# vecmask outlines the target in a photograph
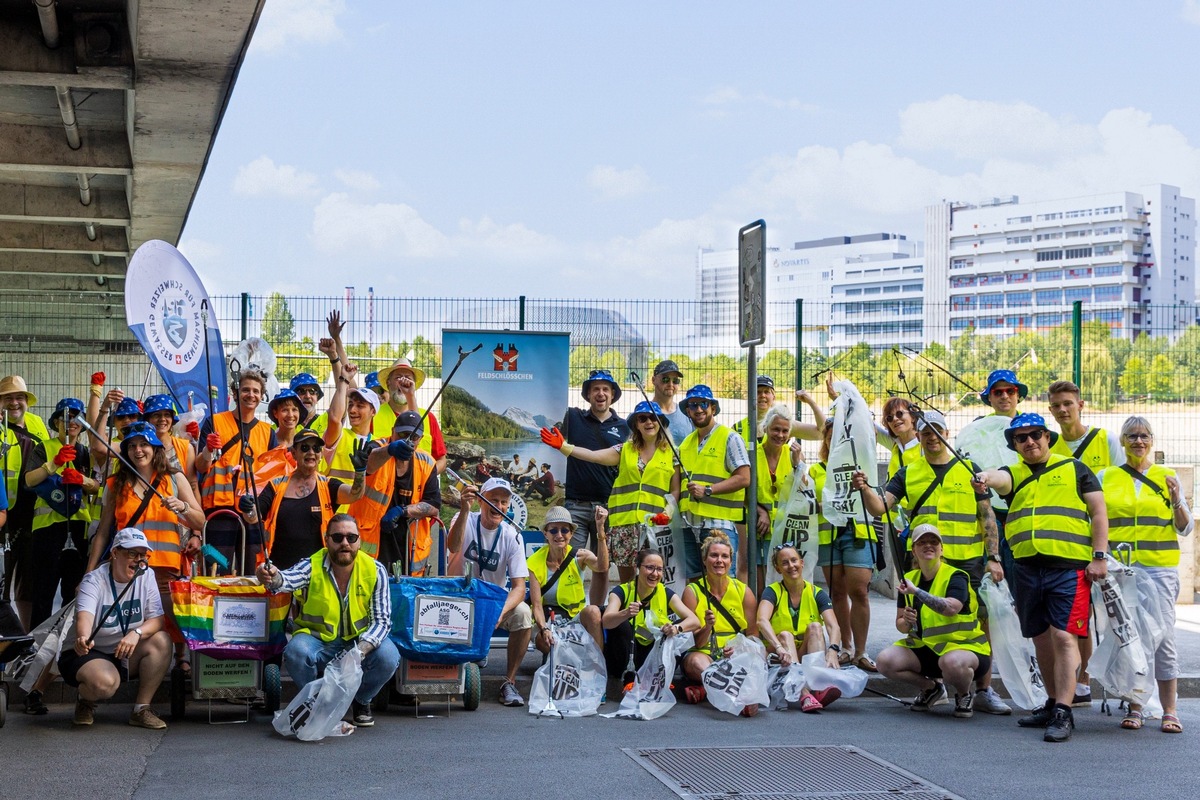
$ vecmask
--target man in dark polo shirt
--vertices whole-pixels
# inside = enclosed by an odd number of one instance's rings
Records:
[[[593,370],[582,385],[582,397],[589,402],[589,409],[568,408],[560,428],[566,442],[575,446],[597,451],[617,446],[624,442],[629,434],[626,421],[611,409],[611,405],[621,397],[621,389],[610,373],[604,370]],[[575,528],[571,544],[577,550],[594,546],[595,536],[605,534],[597,529],[594,510],[597,505],[606,506],[619,469],[591,463],[576,458],[567,460],[565,487],[565,506],[572,516]]]

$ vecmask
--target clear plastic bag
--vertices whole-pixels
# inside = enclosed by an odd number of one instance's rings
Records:
[[[868,675],[858,667],[848,667],[841,669],[832,669],[826,666],[824,653],[807,653],[801,659],[804,682],[810,690],[819,691],[832,687],[839,689],[843,698],[852,698],[861,695],[867,685]]]
[[[772,710],[787,710],[790,703],[798,703],[804,684],[804,675],[802,667],[797,663],[792,663],[786,669],[779,665],[772,666],[768,671],[768,695],[770,700],[768,707]]]
[[[767,706],[770,702],[765,649],[761,642],[738,632],[726,645],[731,654],[716,661],[702,672],[701,681],[705,688],[708,700],[714,708],[738,716],[747,705]]]
[[[809,476],[807,464],[800,462],[783,488],[782,495],[787,500],[781,504],[772,529],[769,554],[766,566],[768,584],[782,579],[770,557],[776,547],[787,541],[796,546],[804,561],[803,577],[806,582],[812,582],[818,559],[818,528],[817,499],[815,493],[815,484]]]
[[[1137,620],[1138,591],[1134,572],[1108,557],[1108,576],[1103,580],[1092,584],[1093,601],[1098,610],[1096,628],[1098,643],[1089,662],[1089,671],[1109,693],[1140,705],[1146,705],[1153,697],[1156,687]]]
[[[537,715],[545,711],[552,694],[555,708],[565,717],[581,717],[595,715],[604,698],[607,676],[604,654],[576,616],[566,624],[553,627],[553,655],[535,673],[530,695],[529,713]],[[551,664],[554,670],[552,693],[550,673]]]
[[[862,519],[864,512],[860,493],[851,489],[850,478],[854,472],[860,470],[873,478],[876,471],[876,433],[869,408],[853,382],[844,380],[833,383],[833,390],[838,393],[834,408],[833,436],[829,452],[827,476],[821,499],[823,516],[834,528]]]
[[[344,736],[354,732],[354,726],[342,721],[360,687],[363,676],[361,651],[356,647],[350,647],[328,664],[322,676],[304,686],[286,709],[276,712],[272,723],[276,731],[285,736],[295,736],[302,741],[318,741],[328,736]]]
[[[993,663],[999,671],[1004,686],[1012,700],[1021,708],[1031,710],[1044,706],[1048,696],[1042,679],[1033,644],[1030,640],[1022,637],[1013,599],[1006,581],[995,584],[988,576],[981,581],[979,595],[987,609]]]
[[[671,691],[670,686],[677,658],[694,646],[694,638],[691,632],[658,638],[637,674],[633,688],[625,693],[617,713],[603,716],[611,718],[650,720],[664,716],[676,703],[676,699]]]

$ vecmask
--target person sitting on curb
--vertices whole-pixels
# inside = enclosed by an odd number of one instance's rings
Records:
[[[257,579],[272,593],[292,592],[299,609],[293,620],[294,632],[284,651],[284,661],[297,686],[302,687],[316,679],[322,670],[345,650],[356,646],[362,654],[362,682],[352,702],[352,723],[357,727],[371,727],[374,723],[370,705],[375,696],[391,679],[399,664],[399,652],[388,637],[391,627],[391,604],[387,574],[383,565],[360,550],[360,537],[355,519],[347,514],[336,514],[330,519],[325,538],[325,548],[281,572],[268,562],[259,566],[256,572]]]
[[[109,561],[84,576],[78,589],[75,622],[76,636],[73,649],[64,651],[57,662],[59,671],[67,685],[79,688],[73,723],[77,726],[91,726],[98,703],[112,697],[123,682],[134,676],[140,680],[128,724],[157,731],[168,726],[149,706],[171,663],[172,642],[164,627],[164,613],[154,577],[143,577],[152,547],[143,532],[132,527],[117,531]]]
[[[978,618],[979,601],[966,572],[948,564],[942,558],[942,536],[933,524],[920,524],[913,530],[913,554],[917,569],[906,573],[898,588],[896,627],[905,637],[879,654],[878,667],[883,676],[915,685],[921,690],[909,710],[923,712],[947,702],[946,683],[955,689],[954,716],[958,718],[972,717],[976,682],[991,669],[991,649]]]
[[[568,544],[576,528],[569,511],[557,505],[547,513],[542,530],[546,537],[546,545],[533,553],[527,560],[530,576],[530,604],[538,633],[534,644],[541,653],[548,654],[554,642],[554,632],[548,622],[550,612],[555,612],[560,623],[577,617],[601,650],[604,645],[600,607],[588,604],[582,574],[583,567],[592,571],[592,581],[602,583],[606,589],[609,563],[606,537],[598,537],[598,550],[594,553],[586,549],[577,551]],[[599,505],[596,509],[598,527],[602,525],[609,512]]]

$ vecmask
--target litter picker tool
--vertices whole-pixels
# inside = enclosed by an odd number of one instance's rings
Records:
[[[449,385],[457,371],[467,357],[481,349],[483,345],[481,342],[472,349],[466,352],[461,346],[458,349],[458,357],[454,366],[447,377],[443,381],[433,399],[427,406],[425,410],[420,417],[417,426],[418,431],[423,430],[424,423],[426,418],[448,385]]]
[[[201,316],[204,329],[204,356],[206,371],[206,392],[209,401],[208,412],[210,417],[215,414],[216,406],[216,388],[212,382],[212,376],[209,346],[208,323],[209,314],[208,299],[206,298],[201,301]]]
[[[887,693],[867,687],[863,690],[869,693],[889,699],[908,707],[912,705],[912,701],[904,700]]]
[[[80,415],[75,414],[72,418],[80,424],[83,430],[100,439],[106,446],[109,452],[113,456],[146,486],[152,492],[157,496],[159,500],[165,502],[166,498],[128,461],[118,448],[114,447],[112,441],[96,430]]]
[[[476,498],[479,502],[486,505],[496,513],[501,516],[502,521],[514,526],[515,524],[507,512],[503,511],[482,494],[477,491]],[[447,468],[446,473],[447,477],[461,486],[470,486],[478,488],[473,482],[466,480],[459,475],[451,468]]]
[[[553,644],[549,647],[548,662],[548,681],[547,704],[537,715],[539,719],[543,717],[554,717],[560,719],[564,718],[563,714],[557,709],[554,702],[556,670],[555,663],[555,645]],[[555,612],[551,610],[548,623],[552,631],[555,625]]]
[[[683,466],[680,453],[669,433],[666,438],[674,457],[676,466],[679,466],[685,484],[691,481],[691,476]],[[630,371],[630,377],[635,382],[638,387],[639,391],[647,403],[652,402],[644,390],[642,381],[639,375],[636,371]]]

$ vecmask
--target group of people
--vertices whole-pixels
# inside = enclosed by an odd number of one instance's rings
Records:
[[[363,654],[364,679],[350,716],[359,727],[372,725],[370,701],[397,668],[386,585],[390,578],[424,575],[444,555],[452,574],[470,573],[508,590],[498,627],[508,633],[506,676],[498,700],[523,706],[517,672],[529,644],[546,653],[555,642],[554,621],[577,618],[605,653],[611,678],[641,664],[656,637],[691,632],[696,645],[681,659],[690,701],[704,699],[699,677],[738,632],[762,640],[771,658],[786,666],[816,652],[833,668],[850,665],[912,683],[919,693],[910,708],[920,712],[954,700],[954,717],[1012,712],[992,688],[987,618],[977,593],[983,579],[1010,582],[1024,636],[1033,640],[1050,700],[1018,724],[1042,729],[1046,741],[1065,741],[1074,728],[1071,706],[1088,704],[1088,586],[1105,575],[1105,554],[1120,542],[1151,575],[1171,610],[1179,587],[1177,535],[1189,534],[1193,524],[1176,475],[1153,461],[1153,434],[1148,420],[1131,416],[1116,434],[1083,425],[1081,390],[1066,380],[1048,386],[1049,407],[1062,433],[1052,432],[1041,415],[1018,408],[1030,391],[1010,369],[993,371],[980,396],[993,413],[970,424],[1000,438],[1015,458],[984,464],[955,448],[945,416],[899,397],[887,400],[875,436],[890,452],[885,485],[860,471],[851,480],[869,512],[891,526],[854,521],[835,527],[819,515],[817,556],[826,590],[804,580],[805,549],[792,540],[766,547],[792,479],[810,481],[819,499],[827,473],[834,419],[803,390],[795,398],[811,410],[813,422],[800,422],[776,397],[772,378],[757,378],[757,423],[719,424],[720,402],[705,384],[683,389],[683,372],[674,360],[655,365],[647,395],[625,419],[613,409],[623,389],[607,370],[594,370],[580,387],[587,407],[567,409],[560,426],[541,430],[542,441],[566,455],[565,500],[545,514],[545,546],[530,555],[507,514],[514,493],[538,494],[548,505],[558,487],[548,465],[515,457],[506,474],[461,488],[461,507],[446,530],[445,553],[434,552],[446,453],[436,418],[414,400],[425,375],[404,359],[362,381],[345,351],[336,312],[318,348],[328,357],[334,386],[326,411],[317,412],[325,393],[314,375],[299,374],[267,404],[269,423],[258,418],[268,378],[252,365],[234,376],[234,409],[182,426],[170,395],[134,400],[93,374],[86,402],[64,397],[44,424],[29,408],[38,402],[18,375],[0,381],[5,417],[1,511],[17,555],[12,591],[27,629],[51,615],[57,586],[64,604],[76,599],[76,644],[58,663],[64,681],[80,687],[74,722],[89,725],[95,708],[131,672],[143,678],[130,724],[164,728],[147,703],[172,662],[186,672],[187,654],[172,620],[169,584],[194,564],[255,574],[270,592],[292,592],[297,608],[284,662],[296,681],[310,680],[341,651],[356,646]],[[866,645],[870,621],[868,590],[884,536],[897,538],[903,551],[895,625],[903,637],[872,660]],[[1155,657],[1165,732],[1182,731],[1174,699],[1178,669],[1171,630]],[[674,589],[654,532],[681,522],[683,591]],[[752,540],[780,578],[768,585],[746,569]],[[838,698],[837,691],[803,688],[801,710],[817,712]],[[79,500],[66,506],[36,488],[47,480]],[[26,712],[42,714],[44,680],[26,697]],[[819,459],[805,465],[798,439],[820,442]],[[757,497],[748,498],[751,452],[757,460]],[[1121,726],[1138,729],[1144,718],[1135,705]]]

